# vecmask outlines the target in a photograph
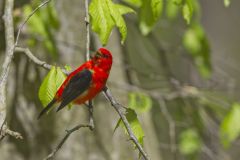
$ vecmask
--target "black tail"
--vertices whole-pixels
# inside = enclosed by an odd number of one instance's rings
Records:
[[[40,119],[42,116],[43,115],[50,109],[57,100],[54,98],[45,108],[41,111],[37,119]]]

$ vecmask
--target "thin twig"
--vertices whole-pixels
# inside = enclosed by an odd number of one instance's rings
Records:
[[[8,129],[7,125],[4,124],[1,128],[0,136],[0,140],[1,140],[7,135],[11,136],[17,139],[23,139],[22,135],[18,132],[13,131],[9,129]]]
[[[22,24],[20,26],[18,30],[15,43],[14,47],[16,47],[18,45],[18,41],[21,33],[24,26],[33,15],[41,8],[50,2],[52,0],[46,0],[46,1],[37,6],[24,20]]]
[[[91,129],[91,126],[89,125],[80,124],[71,129],[70,130],[66,130],[66,134],[65,135],[58,144],[56,148],[45,158],[44,159],[44,160],[48,160],[53,159],[56,154],[66,141],[72,133],[80,129],[81,128],[87,128]]]
[[[6,116],[0,128],[0,142],[5,136],[5,135],[3,131],[3,129],[5,125],[6,121]]]
[[[89,19],[89,15],[88,2],[89,4],[88,0],[85,0],[85,15],[86,13],[85,17],[86,29],[86,59],[87,61],[90,60],[90,32]]]
[[[173,155],[176,155],[176,138],[175,123],[167,109],[167,106],[165,100],[162,98],[160,98],[159,101],[159,103],[161,111],[165,117],[169,125],[169,132],[170,140],[171,148],[171,152],[175,154]]]
[[[113,96],[110,90],[106,87],[105,87],[103,91],[104,94],[106,98],[111,104],[117,112],[119,115],[127,131],[130,138],[136,146],[141,154],[145,160],[149,160],[150,159],[147,154],[144,150],[140,143],[138,141],[132,130],[128,121],[125,115],[121,110],[121,108],[125,108],[124,106],[117,102],[115,98]]]
[[[89,125],[91,126],[90,129],[93,130],[94,129],[94,125],[93,114],[93,107],[92,100],[90,100],[88,104],[89,118]]]
[[[90,33],[89,18],[89,9],[88,4],[89,6],[89,1],[87,0],[85,0],[85,15],[86,31],[86,58],[85,56],[86,61],[89,61],[90,59]],[[95,129],[94,128],[93,112],[93,105],[92,100],[89,100],[88,103],[89,119],[89,125],[91,126],[91,130]]]

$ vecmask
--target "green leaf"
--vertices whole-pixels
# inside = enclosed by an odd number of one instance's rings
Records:
[[[192,16],[193,16],[193,5],[192,0],[186,0],[185,4],[183,6],[182,10],[183,18],[186,20],[187,24],[190,24]]]
[[[100,37],[100,39],[103,45],[106,45],[108,41],[111,32],[114,26],[117,26],[121,34],[122,39],[121,40],[122,44],[125,41],[127,33],[127,28],[124,20],[122,16],[124,14],[134,12],[133,10],[125,6],[117,4],[115,4],[110,0],[92,0],[89,8],[89,12],[91,17],[91,23],[93,31],[95,31]]]
[[[187,29],[184,35],[183,40],[183,45],[192,56],[198,69],[200,73],[203,77],[208,78],[211,74],[210,52],[210,50],[207,38],[202,27],[197,23],[193,23],[190,27],[191,28]]]
[[[132,109],[128,108],[126,112],[126,117],[134,134],[141,145],[143,146],[143,143],[144,133],[140,123],[137,117],[137,116],[136,112]],[[120,118],[114,130],[114,131],[120,126],[124,128],[126,135],[127,133],[127,131],[121,119]]]
[[[47,75],[44,79],[40,87],[38,95],[41,102],[44,107],[53,99],[58,89],[61,85],[65,79],[66,77],[64,73],[63,73],[59,67],[57,67],[53,66]]]
[[[147,35],[151,31],[158,20],[162,12],[163,8],[163,0],[151,0],[149,4],[149,1],[143,1],[140,11],[140,29],[143,35]]]
[[[125,2],[131,5],[136,7],[140,7],[142,4],[142,0],[122,0]]]
[[[175,1],[175,4],[173,0],[168,0],[166,6],[166,14],[169,19],[172,19],[176,18],[179,10],[179,6]]]
[[[180,136],[180,138],[179,149],[181,153],[187,155],[191,155],[197,153],[199,151],[200,151],[202,144],[201,140],[199,136],[196,131],[197,130],[192,129],[188,129],[184,131],[183,131]]]
[[[133,93],[129,93],[128,100],[129,98],[129,108],[133,109],[138,112],[145,112],[149,111],[152,106],[152,102],[151,98],[147,95],[142,93],[137,93],[131,92]]]
[[[224,5],[225,7],[229,7],[231,2],[230,0],[224,0]]]
[[[225,148],[229,147],[230,143],[231,143],[239,136],[240,132],[240,124],[239,126],[240,118],[240,104],[238,103],[236,103],[232,105],[231,109],[227,114],[223,120],[220,127],[220,135],[221,141]]]
[[[107,0],[107,2],[110,12],[111,16],[113,19],[116,26],[118,27],[121,34],[121,43],[123,44],[126,38],[127,34],[127,28],[124,20],[122,16],[121,12],[124,13],[132,12],[134,10],[131,10],[131,9],[127,7],[123,8],[123,6],[121,5],[115,5],[111,0]],[[129,12],[126,12],[127,11]]]
[[[162,12],[163,4],[163,0],[151,0],[151,5],[153,16],[154,21],[157,21]]]

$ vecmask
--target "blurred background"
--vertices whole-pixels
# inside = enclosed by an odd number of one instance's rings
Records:
[[[240,156],[239,148],[240,142],[238,137],[240,133],[239,74],[240,27],[240,1],[233,0],[227,8],[221,0],[199,0],[191,25],[187,25],[179,11],[175,14],[168,1],[165,1],[162,15],[149,34],[144,35],[139,25],[139,20],[136,14],[129,14],[124,17],[127,25],[128,33],[124,45],[120,44],[121,39],[118,30],[114,29],[106,47],[113,53],[114,61],[110,76],[107,84],[120,103],[135,109],[143,129],[144,135],[144,147],[152,160],[238,160]],[[7,123],[11,129],[20,132],[23,136],[24,140],[17,140],[11,137],[7,137],[0,142],[0,160],[40,160],[47,156],[58,143],[65,134],[65,130],[71,128],[80,123],[88,124],[88,109],[83,106],[76,106],[69,110],[66,109],[58,113],[52,112],[38,121],[37,116],[43,106],[38,97],[38,90],[48,71],[32,63],[24,54],[19,52],[14,55],[7,86],[7,102],[8,106]],[[73,70],[85,61],[85,52],[86,34],[84,0],[57,0],[50,3],[35,14],[28,22],[24,28],[19,41],[20,46],[27,47],[40,59],[48,63],[62,67],[69,65]],[[138,159],[138,152],[120,126],[113,132],[119,118],[112,106],[106,101],[101,93],[94,100],[94,117],[95,129],[91,131],[83,128],[71,135],[60,151],[56,155],[55,159],[60,160],[133,160]],[[14,10],[15,33],[25,18],[42,1],[16,0]],[[0,18],[0,61],[2,65],[5,54],[5,41],[3,20]],[[102,46],[97,35],[91,30],[91,52]],[[4,10],[4,0],[0,0],[0,14],[2,18]],[[125,0],[123,4],[136,7]]]

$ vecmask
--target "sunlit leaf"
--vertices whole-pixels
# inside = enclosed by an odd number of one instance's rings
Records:
[[[121,34],[121,43],[123,44],[126,38],[127,34],[127,28],[124,20],[121,13],[124,13],[133,12],[133,10],[125,6],[124,7],[121,5],[115,5],[111,0],[107,0],[107,2],[111,16],[113,19],[115,24],[118,28]]]
[[[189,24],[190,24],[192,16],[193,16],[193,5],[192,0],[186,0],[185,4],[184,4],[182,9],[183,17],[186,21],[188,25]]]
[[[129,93],[128,100],[129,98],[129,108],[131,108],[138,112],[147,112],[152,106],[152,102],[151,98],[147,95],[142,93],[137,93],[131,92],[133,93]]]
[[[121,40],[122,44],[125,41],[127,33],[127,28],[124,20],[122,16],[122,15],[127,13],[134,12],[134,11],[126,6],[123,6],[119,4],[118,5],[114,4],[111,0],[92,0],[89,8],[89,12],[91,17],[91,23],[93,31],[94,31],[98,34],[103,45],[106,45],[108,41],[111,32],[114,26],[117,26],[121,34],[122,39]]]
[[[222,143],[225,147],[229,147],[230,143],[234,141],[239,136],[240,132],[240,127],[239,123],[240,121],[240,104],[236,103],[234,104],[233,104],[230,111],[228,112],[223,121],[221,124],[220,131],[221,141]]]
[[[125,2],[131,5],[136,7],[140,7],[142,4],[142,0],[122,0]]]
[[[137,117],[137,116],[136,112],[132,109],[128,108],[126,112],[126,117],[134,134],[141,145],[143,146],[143,143],[144,133],[140,123]],[[116,130],[119,126],[120,126],[124,128],[126,135],[127,133],[127,131],[120,118],[114,130],[115,132]]]
[[[118,4],[114,4],[116,8],[118,8],[120,14],[123,15],[129,13],[135,13],[135,11],[133,9],[123,5]]]
[[[65,79],[66,76],[65,75],[61,70],[59,67],[52,67],[48,74],[47,75],[44,79],[40,87],[38,95],[41,102],[44,107],[53,99],[58,89]]]
[[[188,129],[184,131],[180,134],[180,138],[179,149],[181,153],[187,155],[191,155],[199,151],[200,151],[202,144],[201,140],[199,136],[196,131],[197,130],[192,129]]]

